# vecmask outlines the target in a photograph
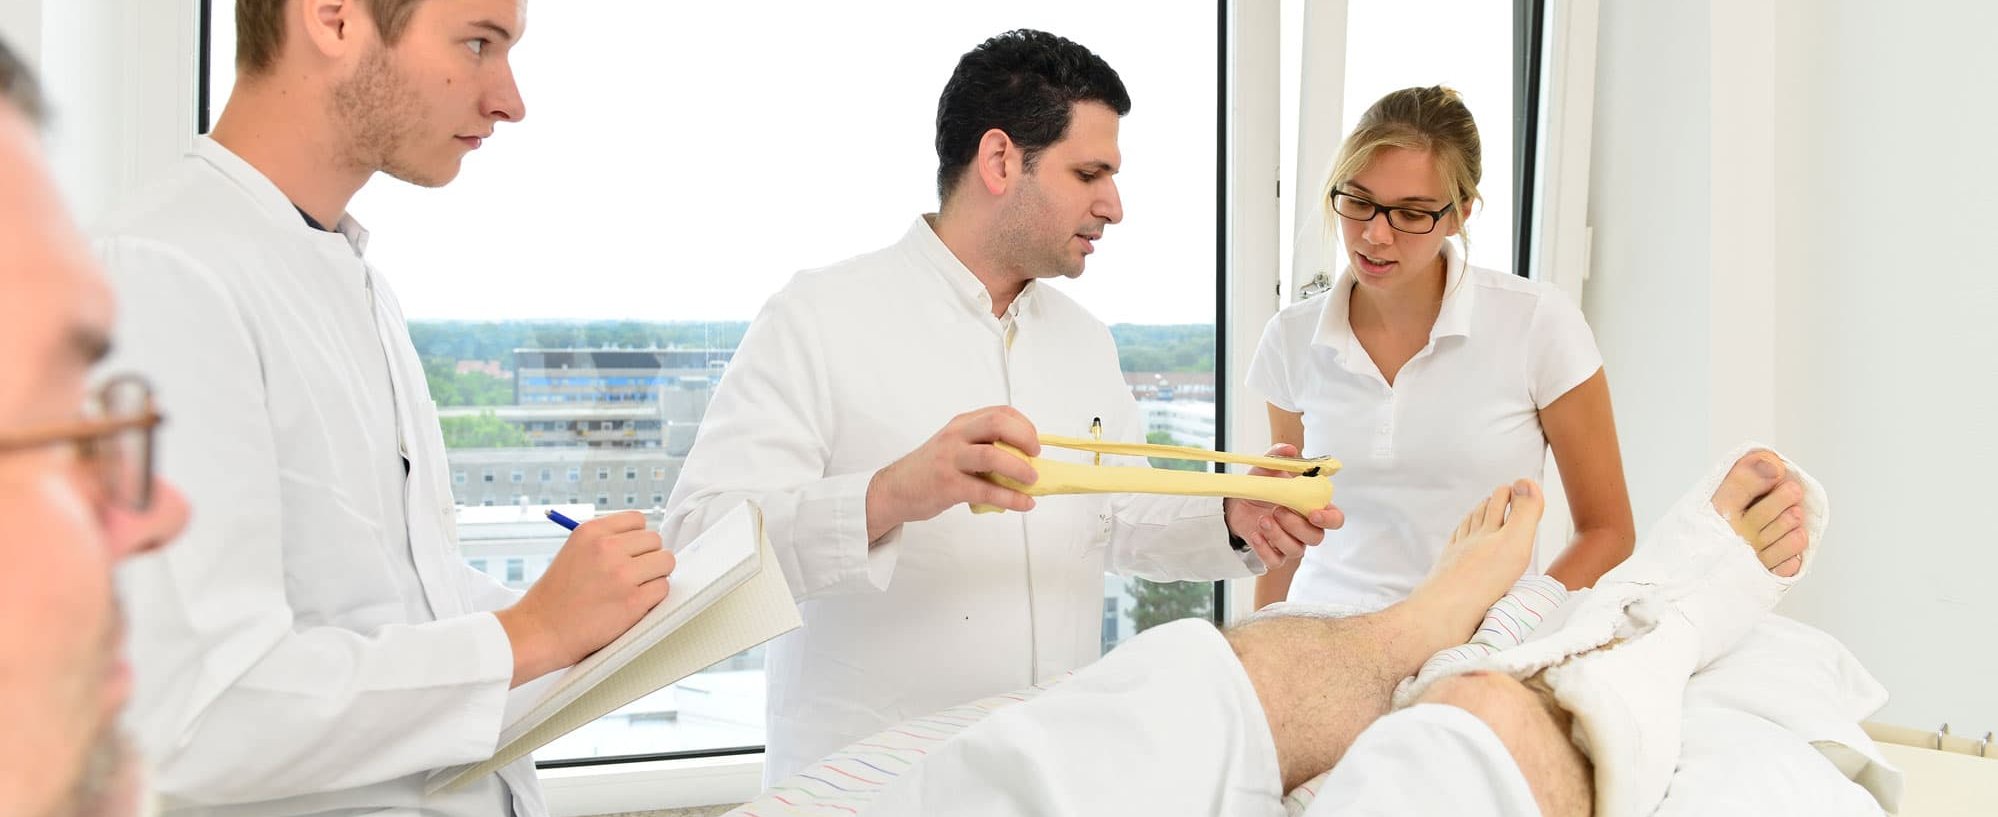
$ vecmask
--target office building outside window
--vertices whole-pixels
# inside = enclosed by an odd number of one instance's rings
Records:
[[[1050,30],[1091,47],[1117,68],[1134,97],[1133,113],[1121,125],[1123,224],[1110,227],[1080,279],[1049,281],[1111,325],[1126,375],[1155,441],[1214,446],[1217,215],[1219,63],[1216,7],[1205,3],[1112,3],[1101,0],[1016,0],[1002,8],[903,0],[849,4],[776,0],[755,4],[536,4],[534,30],[512,57],[522,92],[536,116],[499,129],[450,186],[425,190],[378,176],[349,207],[371,231],[369,257],[396,289],[439,410],[457,494],[459,535],[469,565],[520,589],[540,575],[567,535],[540,516],[549,507],[580,517],[637,509],[655,526],[713,396],[756,309],[794,273],[892,244],[919,213],[936,210],[933,129],[938,94],[959,56],[988,36],[1020,26]],[[762,651],[758,648],[633,703],[537,752],[543,761],[758,747],[763,739]],[[1106,649],[1147,625],[1213,611],[1213,585],[1160,586],[1105,575],[1103,645]],[[798,180],[822,172],[826,150],[865,179],[847,189],[837,207],[789,208]],[[225,100],[232,80],[232,4],[212,0],[211,96]],[[580,104],[575,91],[639,77],[669,78],[645,87],[664,104]],[[604,47],[605,21],[615,17],[615,32],[652,32],[659,38],[643,47]],[[797,122],[826,122],[821,145],[801,150]],[[601,150],[605,133],[645,133],[641,142]],[[718,30],[758,31],[754,44],[708,34]],[[688,161],[708,156],[754,156],[754,163]],[[851,106],[855,88],[874,101],[863,110]],[[487,493],[467,493],[470,470]],[[837,66],[837,70],[799,72],[796,65]]]

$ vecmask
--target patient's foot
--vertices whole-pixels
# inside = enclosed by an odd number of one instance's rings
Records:
[[[1762,565],[1778,576],[1792,577],[1800,571],[1808,537],[1804,524],[1804,488],[1775,453],[1758,449],[1745,455],[1734,464],[1712,497],[1713,506],[1736,532],[1757,554]]]
[[[1451,643],[1467,641],[1491,607],[1522,576],[1531,556],[1535,535],[1545,504],[1539,485],[1524,479],[1497,489],[1469,512],[1459,525],[1427,579],[1413,591],[1409,601],[1440,617],[1440,622],[1459,634]]]

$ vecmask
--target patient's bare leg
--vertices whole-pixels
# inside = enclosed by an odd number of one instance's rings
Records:
[[[1472,713],[1492,729],[1517,764],[1544,816],[1549,817],[1585,817],[1594,811],[1593,767],[1570,739],[1571,718],[1544,688],[1537,688],[1538,676],[1524,683],[1499,673],[1477,672],[1445,678],[1428,688],[1417,702],[1452,705]]]
[[[1467,515],[1428,578],[1406,600],[1374,614],[1338,619],[1281,616],[1254,620],[1227,634],[1260,700],[1274,738],[1285,792],[1333,766],[1363,729],[1388,711],[1391,693],[1401,679],[1414,673],[1433,652],[1467,641],[1487,611],[1525,571],[1544,504],[1540,486],[1523,479],[1509,488],[1500,488]]]

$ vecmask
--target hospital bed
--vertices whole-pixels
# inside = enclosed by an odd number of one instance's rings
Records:
[[[1934,732],[1868,722],[1864,725],[1867,733],[1878,744],[1888,760],[1904,773],[1906,786],[1899,814],[1905,817],[1955,817],[1959,815],[1998,815],[1998,741],[1989,736],[1976,740],[1947,734],[1947,726]]]
[[[872,797],[940,743],[997,711],[1028,701],[1062,681],[1057,679],[1042,685],[987,698],[910,720],[854,743],[782,781],[752,801],[728,813],[744,817],[852,817],[865,814]],[[1902,773],[1903,786],[1898,817],[1958,817],[1998,815],[1998,740],[1991,743],[1902,727],[1867,723],[1864,730],[1888,761]],[[1322,776],[1294,789],[1284,802],[1288,815],[1301,815],[1309,805]],[[1683,809],[1689,813],[1733,813],[1724,809],[1706,809],[1696,804]],[[1844,783],[1833,774],[1832,785]]]

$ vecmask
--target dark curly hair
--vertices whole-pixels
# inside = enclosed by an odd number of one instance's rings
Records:
[[[1066,135],[1075,103],[1098,101],[1122,116],[1128,114],[1132,102],[1118,74],[1102,58],[1077,43],[1043,31],[1020,29],[994,36],[961,57],[938,102],[935,143],[939,162],[937,182],[940,199],[947,199],[976,154],[980,140],[988,130],[999,129],[1023,149],[1027,169],[1032,169],[1041,151]]]

